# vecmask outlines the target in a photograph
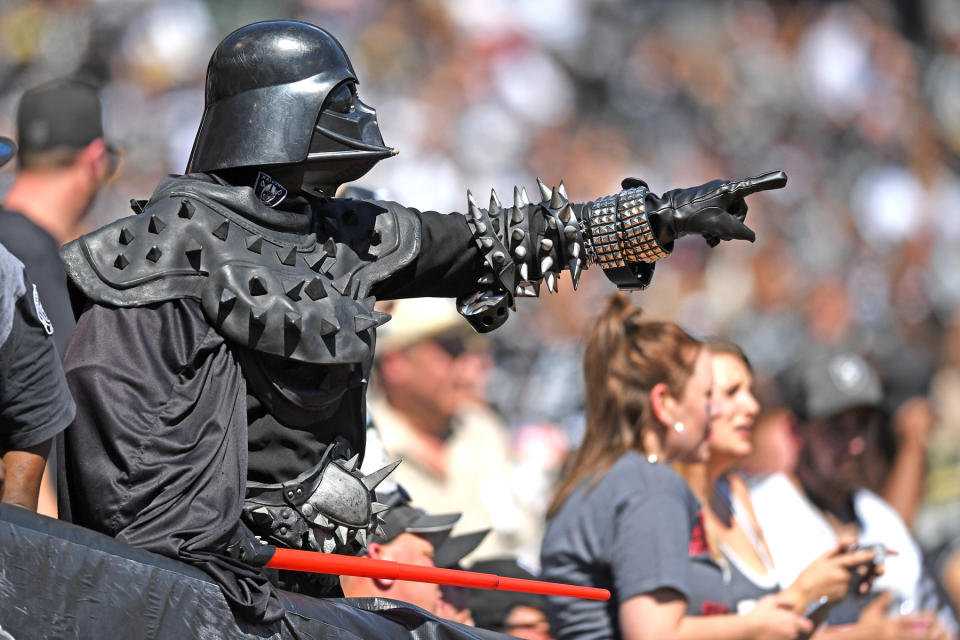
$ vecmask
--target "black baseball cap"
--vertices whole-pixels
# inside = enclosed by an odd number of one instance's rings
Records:
[[[390,542],[403,533],[411,533],[427,538],[433,543],[435,548],[439,548],[447,538],[451,530],[461,517],[461,513],[435,514],[428,514],[424,510],[414,507],[409,504],[404,503],[392,507],[381,516],[382,520],[381,528],[384,535],[374,535],[370,540],[380,543]]]
[[[101,102],[96,87],[83,81],[68,78],[51,81],[30,89],[21,97],[17,113],[17,132],[20,149],[19,154],[21,161],[28,154],[57,150],[80,150],[98,138],[104,138]],[[113,170],[119,157],[118,150],[107,144]]]
[[[881,381],[871,365],[856,353],[842,351],[816,355],[787,368],[777,379],[791,408],[801,419],[825,418],[836,415],[848,409],[861,408],[881,409],[884,396]]]
[[[459,568],[460,561],[467,555],[476,549],[490,531],[492,529],[485,529],[477,531],[449,537],[435,550],[434,561],[435,566],[441,568]]]
[[[8,138],[0,136],[0,167],[7,163],[17,152],[17,146],[14,141]]]
[[[526,606],[545,611],[545,599],[542,595],[507,591],[474,589],[468,591],[468,605],[477,628],[500,631],[504,629],[507,617],[515,606]],[[525,579],[540,579],[523,567],[514,558],[497,558],[475,562],[470,568],[471,571],[493,574],[505,577]]]

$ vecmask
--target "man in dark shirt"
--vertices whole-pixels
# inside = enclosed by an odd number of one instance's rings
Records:
[[[56,329],[53,338],[62,359],[75,324],[66,288],[66,276],[58,256],[59,246],[71,239],[79,222],[88,211],[95,197],[115,168],[115,154],[104,140],[100,102],[95,88],[83,82],[65,79],[46,83],[25,92],[18,106],[17,123],[19,144],[17,173],[0,209],[0,240],[25,266],[31,278],[38,286],[42,302]]]
[[[25,276],[23,264],[0,244],[0,501],[36,510],[41,478],[52,438],[66,428],[74,418],[75,408],[52,340],[53,328],[41,305],[37,287]],[[14,154],[15,146],[7,138],[0,138],[0,166]]]

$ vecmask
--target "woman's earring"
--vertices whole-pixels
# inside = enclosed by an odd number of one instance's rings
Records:
[[[647,457],[648,462],[652,464],[656,464],[658,461],[658,456],[655,454],[649,454]]]
[[[673,427],[674,431],[678,433],[682,433],[684,429],[684,426],[682,422],[676,422]]]

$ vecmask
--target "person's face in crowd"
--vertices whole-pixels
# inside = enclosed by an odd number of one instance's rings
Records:
[[[531,640],[551,640],[549,624],[544,613],[539,609],[525,605],[518,605],[511,610],[504,622],[503,632],[513,637]]]
[[[404,394],[407,400],[416,404],[420,411],[426,411],[442,419],[449,419],[457,412],[459,398],[455,386],[456,379],[453,373],[454,356],[449,352],[444,335],[433,338],[426,338],[398,352],[390,354],[383,359],[385,379],[396,394]]]
[[[802,463],[826,486],[835,491],[850,493],[864,484],[864,478],[866,458],[864,454],[872,447],[876,447],[880,426],[880,416],[875,410],[867,408],[852,408],[828,418],[815,419],[808,422],[803,430],[804,446],[801,456]]]
[[[753,450],[741,467],[746,473],[754,475],[764,475],[774,473],[783,473],[791,475],[796,471],[801,444],[795,432],[793,413],[786,409],[779,409],[760,416],[754,429]]]
[[[431,567],[435,566],[433,559],[435,551],[433,544],[424,537],[404,532],[389,542],[370,548],[368,554],[372,558]],[[434,584],[399,580],[386,580],[376,579],[386,597],[403,601],[420,607],[437,615],[441,595],[439,585]]]
[[[696,359],[692,373],[680,397],[671,404],[672,416],[666,425],[664,453],[669,461],[694,462],[705,461],[709,453],[707,436],[710,425],[710,405],[713,382],[713,372],[710,354],[707,349],[701,349]]]
[[[713,386],[710,400],[711,412],[709,443],[710,457],[718,456],[726,459],[739,460],[750,454],[752,450],[753,429],[759,409],[759,405],[751,390],[753,381],[752,373],[741,359],[731,354],[719,353],[711,356],[713,371]]]

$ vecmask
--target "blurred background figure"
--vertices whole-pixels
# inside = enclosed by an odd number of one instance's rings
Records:
[[[521,511],[515,496],[523,490],[512,479],[512,459],[505,425],[487,403],[485,388],[490,371],[489,344],[485,337],[475,335],[456,310],[452,300],[438,299],[400,300],[389,309],[393,319],[379,332],[376,374],[371,385],[369,410],[388,460],[404,460],[394,473],[395,480],[409,490],[417,503],[432,511],[458,511],[464,513],[460,525],[466,530],[490,528],[491,532],[475,552],[479,556],[536,548],[541,533],[536,518]]]
[[[779,580],[785,584],[793,581],[807,564],[836,544],[837,538],[848,537],[867,545],[882,544],[897,553],[886,557],[883,575],[874,581],[873,592],[889,592],[886,625],[898,625],[904,630],[911,626],[940,624],[953,635],[957,630],[956,621],[949,608],[940,601],[934,584],[925,570],[923,556],[900,514],[883,498],[869,490],[870,452],[877,450],[882,427],[881,410],[884,397],[880,379],[864,358],[841,350],[831,354],[820,354],[786,367],[781,378],[785,396],[797,417],[797,432],[802,442],[793,479],[779,472],[756,481],[749,492]],[[853,623],[868,606],[869,599],[849,597],[831,610],[829,619],[832,624]]]
[[[460,518],[460,513],[430,514],[411,505],[405,492],[397,492],[395,501],[384,497],[392,507],[383,517],[383,535],[371,537],[365,554],[368,558],[434,567],[434,559],[438,549],[448,539],[451,530]],[[384,597],[409,603],[422,608],[431,613],[437,614],[441,599],[440,586],[435,584],[390,579],[341,576],[340,581],[345,597]]]
[[[469,590],[467,601],[477,627],[503,633],[518,638],[529,640],[552,640],[546,615],[544,597],[539,595],[495,590]],[[509,558],[495,558],[476,562],[469,568],[473,572],[488,573],[513,578],[537,580],[538,576],[519,565],[516,560]]]
[[[59,247],[77,235],[79,225],[107,180],[116,170],[119,155],[104,139],[100,100],[94,87],[81,81],[65,79],[52,81],[28,90],[21,98],[17,110],[17,128],[19,143],[17,171],[0,207],[0,239],[27,267],[41,293],[41,300],[56,329],[55,338],[59,353],[63,356],[75,323],[67,292],[66,277],[58,255]]]

